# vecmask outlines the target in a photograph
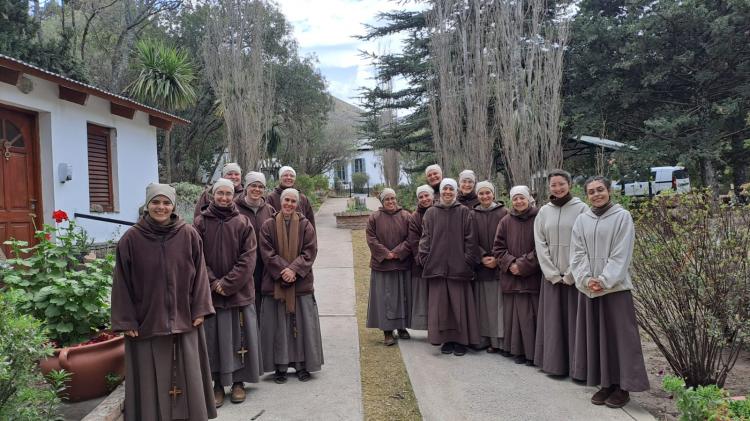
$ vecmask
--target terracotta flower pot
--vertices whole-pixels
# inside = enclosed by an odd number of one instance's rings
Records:
[[[71,378],[65,391],[63,398],[69,401],[74,402],[91,399],[106,395],[117,384],[112,384],[112,376],[124,377],[125,369],[124,355],[125,351],[124,336],[119,336],[97,343],[55,349],[54,356],[40,361],[41,372],[45,375],[51,371],[63,369],[72,374]]]

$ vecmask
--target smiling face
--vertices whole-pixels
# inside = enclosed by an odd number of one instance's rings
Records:
[[[524,195],[520,194],[515,194],[512,199],[512,203],[513,209],[520,213],[525,212],[529,207],[529,200]]]
[[[232,203],[234,196],[234,190],[226,186],[220,186],[214,191],[213,196],[214,201],[218,206],[223,207],[228,207]]]
[[[591,182],[586,185],[586,193],[589,200],[594,207],[601,207],[605,205],[609,202],[610,198],[610,192],[607,186],[605,186],[604,182],[600,180],[596,180]]]
[[[465,194],[470,194],[474,189],[475,184],[474,180],[467,178],[465,178],[460,181],[459,187],[462,193]]]
[[[396,209],[397,209],[397,201],[396,197],[392,195],[387,195],[383,200],[383,206],[385,210],[392,211]]]
[[[262,198],[265,186],[259,182],[254,182],[247,186],[246,187],[246,197],[253,201],[258,201]]]
[[[570,191],[570,186],[568,182],[564,177],[560,176],[552,176],[549,181],[549,186],[550,192],[554,197],[559,198],[565,197]]]
[[[494,200],[494,195],[490,189],[488,188],[483,188],[477,193],[481,206],[485,208],[486,208],[490,206]]]
[[[288,216],[292,215],[296,211],[297,207],[297,203],[298,201],[295,197],[291,196],[285,196],[282,201],[281,206],[281,210],[283,215]]]
[[[428,172],[426,176],[427,182],[430,186],[435,187],[439,185],[443,178],[442,173],[442,172],[436,169],[433,169]]]
[[[241,183],[241,175],[239,172],[235,171],[229,171],[222,177],[232,181],[235,186],[239,186]]]
[[[456,191],[452,185],[445,185],[441,190],[440,196],[441,198],[441,202],[446,205],[450,205],[455,201],[456,197]]]
[[[295,182],[296,178],[295,174],[290,171],[285,171],[280,177],[280,181],[281,187],[285,188],[289,188],[293,187]]]
[[[422,191],[419,195],[418,198],[418,205],[423,208],[427,208],[433,205],[434,195],[431,193]]]
[[[147,205],[147,210],[148,214],[153,220],[159,224],[166,224],[170,221],[170,217],[174,209],[174,205],[166,196],[158,195],[153,198]]]

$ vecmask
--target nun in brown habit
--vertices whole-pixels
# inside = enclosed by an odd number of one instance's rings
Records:
[[[591,402],[596,405],[606,405],[612,408],[620,408],[629,401],[629,392],[646,391],[649,387],[631,291],[633,287],[629,271],[633,250],[635,234],[633,221],[629,212],[610,200],[610,180],[600,176],[590,178],[583,187],[592,205],[591,209],[578,216],[573,227],[571,240],[570,265],[576,286],[582,293],[579,297],[574,357],[571,378],[585,380],[589,386],[599,385],[600,389],[592,397]]]
[[[438,203],[440,200],[440,184],[443,179],[443,172],[441,167],[437,164],[433,164],[426,167],[425,171],[425,175],[427,183],[433,190],[433,194],[434,198],[433,203]]]
[[[296,178],[296,172],[291,166],[282,166],[278,172],[279,180],[278,186],[267,195],[267,203],[271,205],[276,211],[281,211],[281,204],[282,206],[280,195],[286,189],[291,188],[295,188]],[[315,226],[315,212],[308,198],[303,193],[299,192],[299,200],[297,206],[297,212],[301,213],[311,223],[314,228]]]
[[[477,261],[475,254],[475,241],[469,209],[456,201],[457,185],[454,179],[446,178],[440,184],[440,202],[427,210],[423,220],[423,232],[419,245],[419,261],[423,267],[423,277],[428,279],[428,341],[434,345],[442,344],[441,353],[462,356],[467,352],[467,346],[480,344],[474,297],[472,289],[473,269]]]
[[[261,370],[260,349],[254,287],[252,276],[256,263],[257,241],[253,227],[249,219],[239,213],[234,203],[232,181],[221,178],[213,184],[213,199],[207,208],[193,222],[203,240],[205,261],[216,315],[205,320],[205,327],[210,366],[214,383],[214,394],[217,408],[223,404],[225,396],[225,386],[231,386],[231,403],[239,403],[245,400],[244,382],[257,383]]]
[[[266,179],[263,173],[250,171],[245,177],[245,194],[235,198],[235,204],[239,213],[246,216],[250,221],[256,234],[257,244],[260,244],[260,240],[261,226],[266,220],[271,219],[276,211],[272,206],[268,204],[264,196],[266,185]],[[253,274],[255,293],[255,303],[256,309],[260,309],[262,296],[261,289],[261,284],[263,273],[263,263],[260,253],[260,248],[258,245],[255,267]]]
[[[476,178],[474,171],[467,169],[459,173],[458,184],[459,190],[457,198],[457,201],[470,209],[472,209],[479,204],[479,199],[475,190]]]
[[[547,177],[549,190],[551,194],[550,202],[541,207],[535,219],[534,230],[537,257],[544,276],[540,291],[534,363],[546,373],[553,375],[564,376],[568,375],[572,366],[578,300],[580,295],[569,268],[570,248],[570,237],[576,217],[589,209],[581,200],[571,195],[570,190],[572,179],[568,172],[561,170],[552,170]]]
[[[127,231],[118,242],[111,300],[112,330],[125,333],[125,353],[126,373],[124,415],[126,421],[150,421],[181,420],[200,421],[216,417],[209,362],[203,325],[204,317],[214,314],[212,305],[201,239],[197,231],[174,214],[176,199],[175,189],[169,185],[151,183],[147,189],[143,215],[135,225]]]
[[[409,219],[409,228],[408,241],[410,250],[412,254],[411,285],[412,289],[411,296],[411,315],[409,328],[416,330],[427,330],[428,288],[428,281],[422,277],[423,267],[418,263],[419,242],[422,235],[422,223],[425,212],[433,205],[434,197],[433,190],[429,185],[425,184],[418,187],[416,192],[418,201],[417,208],[412,214]]]
[[[510,192],[512,207],[510,213],[503,218],[498,225],[493,246],[493,253],[497,260],[499,270],[503,301],[504,340],[501,353],[506,356],[515,356],[515,363],[533,365],[539,291],[542,277],[535,250],[534,235],[534,220],[538,210],[527,186],[514,186]]]
[[[483,181],[477,184],[477,192],[479,203],[472,211],[473,227],[476,238],[478,262],[475,270],[474,291],[479,327],[479,332],[482,338],[479,348],[486,348],[487,353],[496,353],[502,348],[503,336],[503,317],[502,294],[496,260],[492,253],[495,236],[499,222],[508,213],[502,202],[495,202],[495,188],[489,181]]]
[[[227,163],[222,167],[221,177],[229,180],[233,183],[234,189],[234,199],[244,195],[244,187],[242,183],[242,170],[238,163]],[[205,210],[213,199],[212,187],[210,186],[205,189],[197,201],[194,211],[194,218],[198,217],[203,210]]]
[[[296,211],[300,196],[297,190],[289,188],[280,194],[281,210],[271,219],[264,222],[261,229],[261,255],[265,264],[262,285],[263,300],[261,306],[261,336],[263,367],[265,372],[273,372],[276,383],[286,383],[288,366],[295,368],[298,379],[303,382],[311,379],[310,372],[320,371],[323,362],[323,352],[318,310],[314,295],[314,281],[312,268],[317,252],[316,232],[310,221]]]
[[[406,329],[409,325],[411,294],[411,254],[407,240],[408,236],[409,213],[398,206],[395,190],[386,187],[380,194],[382,208],[370,215],[366,230],[367,243],[371,253],[370,261],[371,273],[366,327],[381,329],[384,334],[384,345],[390,346],[396,343],[392,331],[397,330],[399,339],[409,339],[410,336]]]

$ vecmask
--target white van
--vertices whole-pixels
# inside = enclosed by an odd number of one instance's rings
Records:
[[[688,172],[681,166],[663,166],[659,167],[652,167],[650,181],[643,181],[627,182],[620,180],[612,184],[613,190],[618,191],[627,196],[645,196],[650,197],[664,191],[673,191],[677,193],[683,193],[690,192],[691,188]]]

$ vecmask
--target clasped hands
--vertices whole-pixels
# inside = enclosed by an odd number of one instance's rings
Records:
[[[604,289],[602,284],[600,280],[592,277],[588,279],[587,285],[588,289],[592,291],[593,292],[599,292],[603,290]]]
[[[483,266],[489,269],[495,269],[497,265],[497,262],[494,256],[485,256],[481,258],[481,262]]]

